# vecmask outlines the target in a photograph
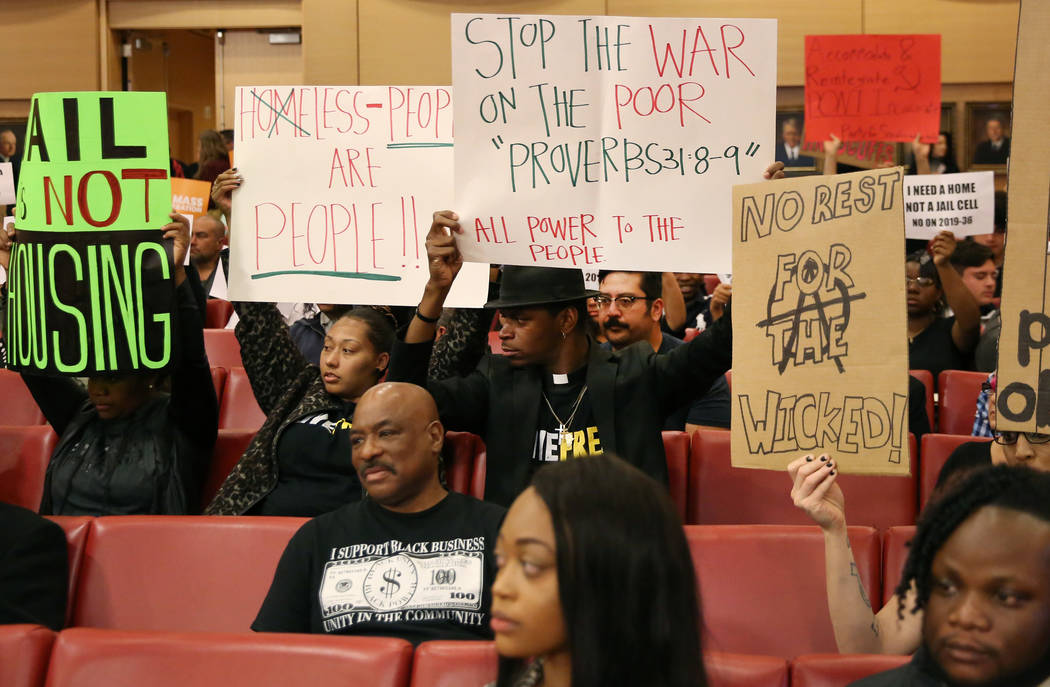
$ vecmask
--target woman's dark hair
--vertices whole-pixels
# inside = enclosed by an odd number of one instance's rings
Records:
[[[204,167],[206,163],[215,160],[229,160],[228,151],[226,145],[219,133],[214,130],[207,129],[201,132],[199,137],[200,147],[200,168]]]
[[[988,453],[981,442],[968,442],[956,448],[945,461],[941,468],[931,493],[940,495],[961,483],[971,475],[974,471],[989,468],[992,464]]]
[[[934,558],[945,542],[963,522],[980,509],[987,506],[994,506],[1029,514],[1050,524],[1050,474],[1022,466],[1013,467],[1003,465],[981,470],[972,475],[938,501],[929,504],[920,517],[899,584],[895,591],[899,599],[898,615],[902,617],[905,610],[905,600],[913,584],[917,592],[914,606],[910,611],[914,613],[924,608],[929,599],[931,591],[931,566]]]
[[[396,321],[389,309],[381,306],[366,306],[362,307],[355,307],[345,312],[335,320],[339,321],[348,318],[360,321],[367,325],[368,329],[367,335],[370,343],[377,353],[389,353],[393,345],[395,334]]]
[[[950,131],[940,131],[938,136],[944,136],[946,140],[946,153],[944,157],[933,157],[933,144],[931,144],[929,159],[931,167],[937,162],[941,162],[945,164],[945,169],[944,173],[958,173],[960,169],[957,164],[954,150],[953,137]],[[913,155],[907,174],[917,174],[917,164]]]
[[[928,252],[924,250],[919,250],[907,255],[906,258],[906,263],[916,263],[919,267],[919,276],[932,279],[935,287],[943,292],[941,297],[934,306],[933,311],[938,316],[946,307],[942,286],[939,274],[933,261]]]
[[[603,455],[571,460],[543,467],[531,483],[550,511],[555,533],[558,585],[572,664],[571,684],[575,687],[606,687],[610,685],[693,687],[706,685],[701,649],[701,616],[693,563],[680,520],[665,488],[636,468],[613,456]],[[521,663],[503,661],[500,684],[506,684]]]

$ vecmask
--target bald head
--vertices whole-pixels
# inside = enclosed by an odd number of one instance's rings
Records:
[[[222,242],[225,235],[225,225],[217,219],[207,214],[198,217],[194,220],[193,225],[190,249],[191,260],[199,267],[203,265],[214,265],[222,249]]]
[[[17,140],[13,131],[7,129],[0,132],[0,153],[6,157],[10,158],[14,156],[17,146]]]
[[[422,387],[405,383],[383,383],[370,388],[361,396],[355,409],[350,437],[353,464],[364,487],[372,499],[384,507],[400,512],[417,512],[435,505],[446,493],[439,480],[440,455],[444,438],[444,429],[439,420],[437,408],[432,396]]]

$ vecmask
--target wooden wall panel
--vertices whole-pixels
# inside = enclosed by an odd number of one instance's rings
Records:
[[[970,0],[869,0],[864,5],[864,30],[868,33],[940,33],[942,37],[942,83],[1012,82],[1013,77],[1019,7],[1019,0],[986,0],[982,2]]]
[[[36,0],[32,2],[16,2],[9,0],[1,4],[5,37],[0,43],[0,63],[6,66],[0,85],[0,99],[29,99],[34,92],[98,89],[100,72],[99,19],[96,0]]]
[[[426,0],[359,0],[360,84],[447,85],[451,83],[450,13],[461,12],[535,14],[563,14],[600,15],[605,13],[605,0],[508,0],[453,2]]]
[[[804,36],[808,34],[852,34],[862,32],[862,0],[835,0],[831,2],[786,2],[780,0],[645,0],[608,0],[608,14],[629,16],[778,18],[778,84],[782,86],[804,85]]]
[[[302,31],[304,83],[320,85],[345,85],[358,83],[358,0],[302,0]]]
[[[234,128],[236,119],[235,101],[234,96],[236,86],[265,85],[298,85],[303,83],[303,53],[301,45],[270,45],[266,34],[240,30],[225,32],[225,44],[221,49],[221,57],[216,58],[216,87],[221,89],[216,129]]]
[[[299,0],[107,0],[110,27],[116,29],[199,28],[203,29],[236,28],[297,27],[301,25],[302,13]]]

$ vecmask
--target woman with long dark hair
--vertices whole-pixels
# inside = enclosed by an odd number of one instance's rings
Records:
[[[634,467],[615,457],[601,455],[564,461],[543,468],[534,476],[531,486],[515,500],[504,521],[496,548],[498,573],[492,589],[492,627],[501,660],[499,687],[567,686],[576,687],[696,687],[706,685],[701,649],[701,618],[694,569],[682,526],[664,487]]]
[[[230,168],[229,154],[225,143],[220,134],[213,130],[203,130],[199,136],[198,161],[194,175],[195,179],[212,182],[223,172]]]

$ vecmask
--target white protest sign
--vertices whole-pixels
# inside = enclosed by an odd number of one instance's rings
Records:
[[[994,229],[994,173],[990,171],[935,175],[908,175],[904,177],[905,223],[907,238],[932,240],[941,230],[950,230],[958,237],[971,235],[992,233]]]
[[[774,156],[777,23],[770,19],[692,19],[562,16],[452,15],[453,83],[456,89],[455,206],[466,232],[458,243],[466,259],[506,264],[704,272],[731,270],[731,186],[758,180]]]
[[[420,86],[282,86],[278,87],[239,87],[236,92],[235,140],[237,167],[245,180],[233,196],[228,294],[232,300],[405,305],[417,305],[428,277],[425,241],[433,212],[452,205],[452,93],[448,87]],[[451,306],[481,306],[486,299],[488,278],[486,265],[465,264],[446,302]]]
[[[0,164],[0,205],[10,205],[16,202],[13,171],[11,162],[4,162]]]

